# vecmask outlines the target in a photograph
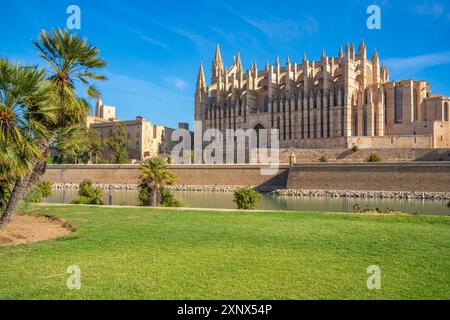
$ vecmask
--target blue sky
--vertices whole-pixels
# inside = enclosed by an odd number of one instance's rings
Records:
[[[322,47],[328,55],[336,56],[340,45],[344,45],[346,41],[355,42],[357,47],[361,39],[365,40],[370,54],[376,46],[382,60],[389,66],[392,80],[407,78],[428,80],[431,84],[433,92],[450,95],[450,0],[377,0],[307,1],[303,0],[267,1],[160,1],[124,0],[48,1],[2,0],[0,15],[0,56],[25,63],[40,63],[31,41],[37,37],[41,29],[48,29],[54,26],[65,27],[67,17],[66,10],[69,5],[76,4],[81,8],[81,30],[77,31],[99,47],[108,64],[104,71],[110,80],[99,85],[106,104],[115,104],[119,118],[127,120],[141,114],[152,122],[174,127],[180,121],[193,122],[193,117],[195,82],[200,61],[204,63],[207,79],[209,79],[215,44],[220,43],[225,62],[229,67],[236,52],[240,51],[246,69],[255,59],[261,69],[267,59],[273,63],[277,54],[283,63],[289,54],[291,62],[300,62],[305,51],[309,59],[319,60]],[[382,13],[381,30],[369,30],[366,26],[366,8],[373,3],[379,5]]]

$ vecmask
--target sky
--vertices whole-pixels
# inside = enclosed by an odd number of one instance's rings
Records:
[[[41,30],[56,27],[64,28],[69,16],[66,12],[69,5],[78,5],[81,10],[81,29],[72,31],[80,34],[101,50],[101,55],[108,63],[102,72],[108,77],[108,81],[98,84],[105,104],[116,106],[119,119],[134,119],[138,114],[155,124],[176,127],[179,122],[193,122],[195,84],[200,62],[203,62],[208,83],[211,75],[211,65],[216,44],[219,43],[226,66],[230,66],[236,53],[240,52],[245,70],[255,61],[262,70],[267,59],[272,65],[278,55],[282,64],[288,55],[292,63],[301,62],[304,51],[310,60],[319,60],[323,48],[328,56],[337,56],[339,47],[349,41],[357,46],[364,38],[370,58],[375,46],[381,58],[389,67],[391,80],[412,79],[425,80],[431,83],[432,92],[450,96],[450,0],[370,0],[312,1],[300,0],[268,1],[264,0],[228,1],[209,0],[199,1],[86,0],[80,1],[50,0],[1,0],[0,11],[0,56],[25,64],[44,65],[31,41],[37,38]],[[374,4],[381,8],[381,30],[370,30],[365,23],[369,17],[366,9]]]

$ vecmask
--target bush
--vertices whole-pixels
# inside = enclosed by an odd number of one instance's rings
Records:
[[[39,203],[41,202],[52,195],[52,189],[53,183],[50,181],[41,181],[36,185],[24,199],[25,203]]]
[[[183,207],[184,205],[180,200],[176,198],[175,194],[170,190],[166,189],[162,189],[161,194],[162,199],[160,204],[161,204],[162,207]]]
[[[175,194],[172,191],[168,189],[161,189],[161,194],[158,196],[162,199],[160,199],[160,206],[165,207],[181,207],[185,206],[183,202],[176,198]],[[139,202],[141,206],[149,206],[150,204],[149,191],[148,187],[144,185],[140,185],[139,188]]]
[[[354,152],[354,153],[359,151],[359,147],[355,145],[352,147],[352,152]]]
[[[78,198],[71,202],[74,204],[82,204],[101,205],[103,204],[102,197],[102,191],[100,188],[96,187],[93,186],[92,182],[88,180],[85,180],[79,185]]]
[[[374,153],[370,154],[367,160],[369,162],[383,162],[383,160],[378,154]]]
[[[325,163],[329,162],[329,159],[327,155],[322,155],[319,160],[320,162]]]
[[[247,187],[245,188],[241,188],[235,191],[234,194],[234,200],[233,200],[237,205],[238,209],[247,210],[255,210],[257,207],[257,202],[261,200],[262,198],[261,194],[252,188],[251,187]]]

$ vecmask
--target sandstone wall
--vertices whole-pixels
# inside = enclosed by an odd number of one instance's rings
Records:
[[[288,170],[288,166],[281,166],[278,174],[268,175],[262,175],[261,170],[262,166],[256,165],[168,165],[169,170],[177,176],[177,184],[190,185],[210,185],[233,186],[273,186],[282,187],[286,186]],[[85,179],[89,179],[95,184],[139,184],[139,165],[49,165],[43,180],[48,180],[58,184],[69,183],[80,183]]]
[[[450,192],[450,163],[444,162],[417,162],[415,163],[349,163],[299,164],[289,169],[287,166],[281,166],[278,173],[270,176],[261,175],[261,166],[257,165],[173,165],[169,166],[169,170],[177,175],[177,185],[195,185],[242,186],[248,185],[262,187],[274,187],[309,190],[350,190],[373,191],[405,191],[428,192]],[[79,183],[85,179],[89,179],[96,184],[137,184],[139,180],[139,170],[137,165],[50,165],[43,179],[59,184]]]
[[[289,189],[332,190],[354,190],[377,191],[405,191],[428,192],[450,192],[450,163],[441,162],[437,163],[383,163],[371,164],[367,163],[353,164],[302,164],[296,165],[290,169],[287,187]]]
[[[385,162],[401,162],[424,161],[450,161],[450,149],[393,149],[374,148],[370,149],[361,149],[355,153],[350,149],[294,149],[293,151],[296,157],[297,163],[312,162],[321,162],[321,158],[323,157],[330,162],[366,162],[371,153],[375,153],[382,157]],[[289,149],[282,149],[279,151],[280,157],[280,163],[289,163],[289,155],[293,152]]]

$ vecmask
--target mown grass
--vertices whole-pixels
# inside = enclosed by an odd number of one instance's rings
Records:
[[[450,299],[450,219],[445,217],[352,215],[315,213],[275,212],[271,213],[211,212],[68,206],[46,206],[33,209],[39,214],[54,215],[68,220],[77,229],[71,236],[34,244],[0,248],[0,299]],[[66,288],[67,267],[71,265],[77,265],[81,267],[82,287],[78,292]],[[366,270],[369,265],[380,265],[382,290],[368,290],[366,284],[368,276]]]

